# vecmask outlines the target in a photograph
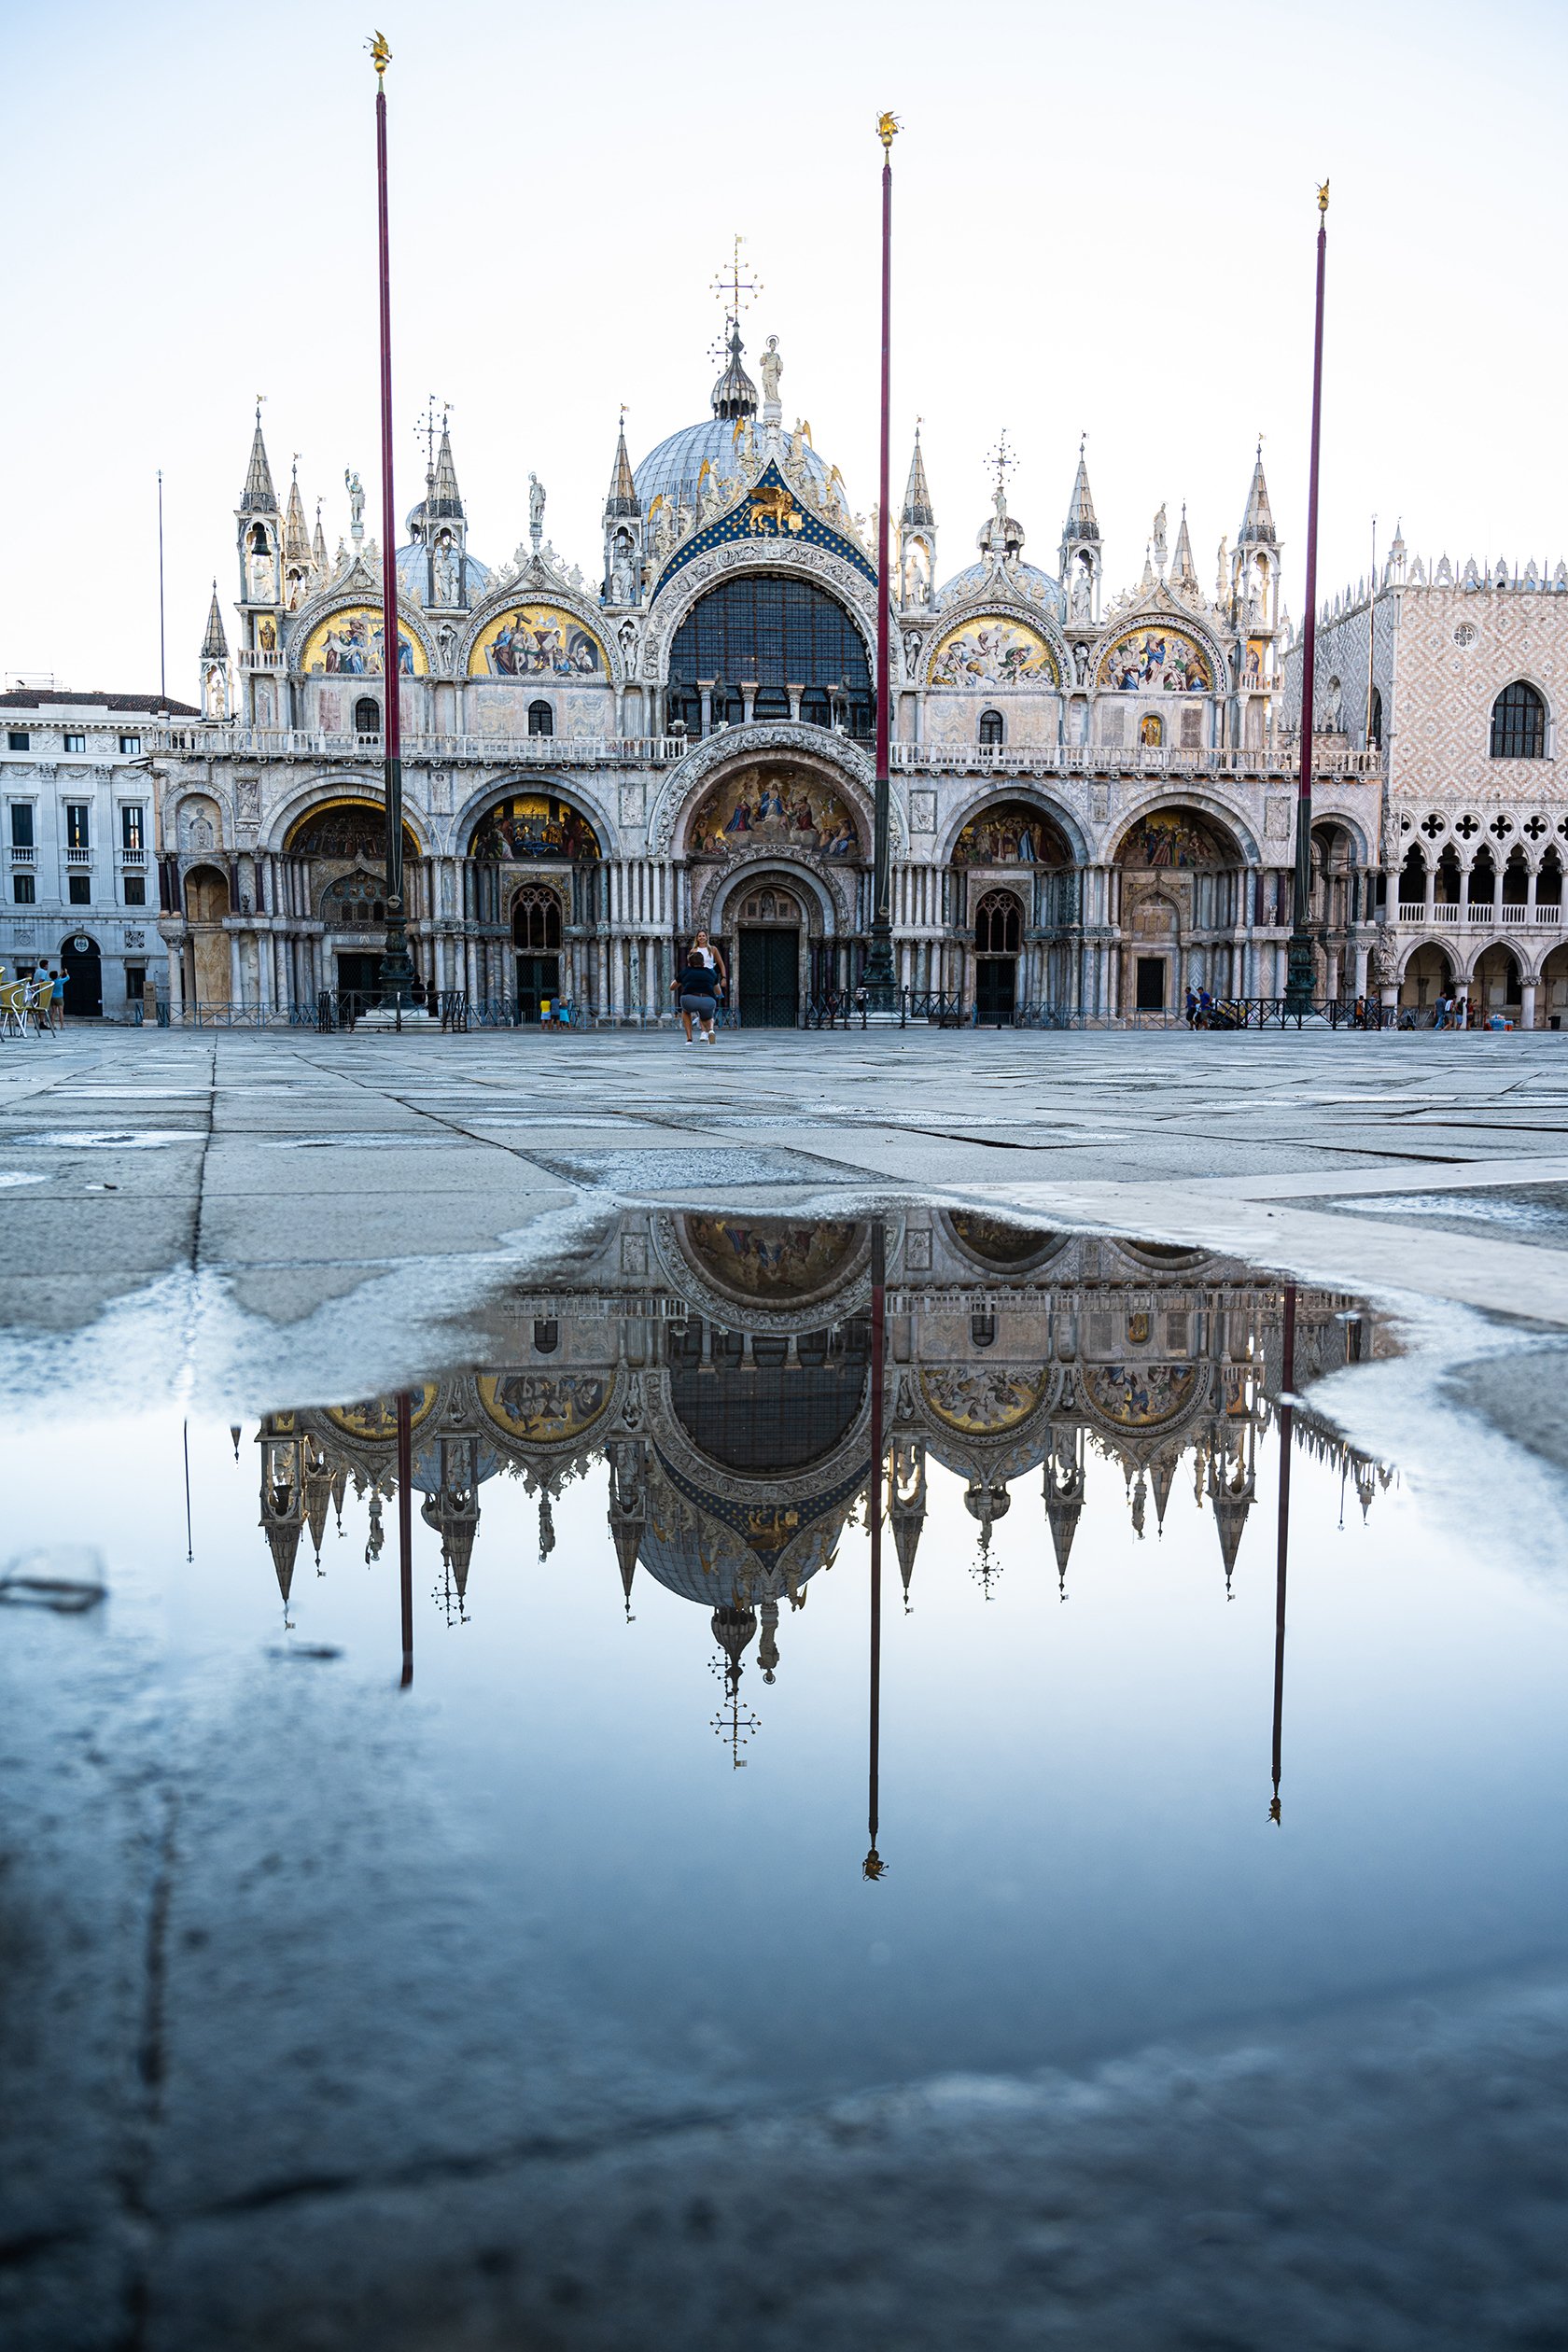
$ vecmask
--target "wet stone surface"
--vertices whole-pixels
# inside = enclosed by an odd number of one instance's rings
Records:
[[[553,1157],[594,1196],[563,1243],[448,1301],[442,1345],[392,1387],[365,1288],[315,1294],[304,1391],[269,1362],[189,1397],[74,1390],[0,1435],[1,1573],[108,1596],[89,1608],[0,1608],[0,2325],[21,2346],[1543,2346],[1564,2310],[1568,1587],[1476,1481],[1472,1514],[1339,1426],[1411,1372],[1402,1328],[1365,1290],[1272,1272],[1207,1243],[1113,1238],[976,1202],[844,1198],[839,1212],[615,1204],[658,1155],[572,1144]],[[1455,1423],[1454,1463],[1486,1457]]]

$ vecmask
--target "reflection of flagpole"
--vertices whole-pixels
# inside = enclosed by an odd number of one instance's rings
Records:
[[[189,1456],[189,1421],[182,1422],[182,1443],[184,1457],[184,1478],[188,1543],[188,1563],[193,1560],[193,1543],[191,1528],[191,1504]]]
[[[868,1818],[870,1846],[862,1868],[866,1879],[878,1880],[886,1868],[878,1853],[881,1606],[881,1547],[884,1450],[883,1401],[885,1338],[885,1228],[879,1216],[873,1222],[871,1239],[871,1472],[868,1498],[870,1543],[870,1647]]]
[[[396,1399],[399,1565],[402,1655],[400,1687],[411,1687],[413,1676],[413,1629],[412,1571],[412,1405],[410,1392],[401,1389]]]
[[[1280,1450],[1275,1645],[1272,1738],[1272,1796],[1268,1818],[1278,1826],[1281,1818],[1280,1792],[1281,1773],[1282,1721],[1286,1597],[1293,1420],[1294,1374],[1295,1347],[1296,1285],[1288,1282],[1284,1287],[1281,1385],[1279,1416]]]

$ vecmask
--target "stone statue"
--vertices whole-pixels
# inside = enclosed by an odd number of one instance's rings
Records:
[[[1075,681],[1080,685],[1086,685],[1088,677],[1089,654],[1090,650],[1087,644],[1080,641],[1074,647]]]
[[[910,631],[904,635],[903,641],[906,673],[912,678],[917,674],[921,650],[921,638],[917,632]]]
[[[344,480],[350,501],[351,534],[357,541],[363,538],[365,496],[360,478],[355,469],[346,469]]]
[[[760,359],[760,368],[765,402],[771,408],[777,408],[779,400],[779,384],[782,369],[777,335],[770,335]]]
[[[537,549],[541,538],[546,497],[546,492],[534,472],[529,473],[529,525],[531,540]]]
[[[634,567],[629,545],[623,536],[617,547],[612,572],[612,601],[621,605],[629,605],[637,602],[637,589]]]
[[[439,606],[455,607],[459,601],[459,562],[449,532],[443,532],[438,543],[433,559],[435,599]]]
[[[1370,952],[1371,965],[1379,988],[1393,987],[1397,977],[1395,945],[1389,936],[1386,926],[1379,924],[1377,928]]]
[[[1088,572],[1080,565],[1075,567],[1071,601],[1071,614],[1076,618],[1088,618],[1090,609],[1090,583]]]

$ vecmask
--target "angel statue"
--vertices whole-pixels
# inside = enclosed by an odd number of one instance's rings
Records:
[[[770,335],[760,360],[760,368],[765,402],[771,407],[777,407],[782,366],[777,335]]]
[[[344,481],[350,503],[351,533],[356,539],[362,539],[365,498],[363,487],[357,470],[345,469]]]

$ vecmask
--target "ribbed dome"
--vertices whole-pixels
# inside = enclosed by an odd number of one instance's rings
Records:
[[[721,477],[739,475],[739,454],[735,444],[735,421],[715,417],[679,430],[652,450],[635,469],[634,482],[645,515],[653,499],[662,494],[672,506],[695,504],[698,477],[705,461]],[[826,488],[829,469],[809,444],[802,444],[806,470],[819,490]]]
[[[1042,598],[1049,610],[1058,608],[1059,592],[1057,581],[1036,566],[1019,561],[1004,571],[998,572],[988,562],[982,560],[973,564],[948,581],[940,590],[937,600],[939,609],[959,605],[981,591],[993,579],[1015,583],[1029,596]]]

